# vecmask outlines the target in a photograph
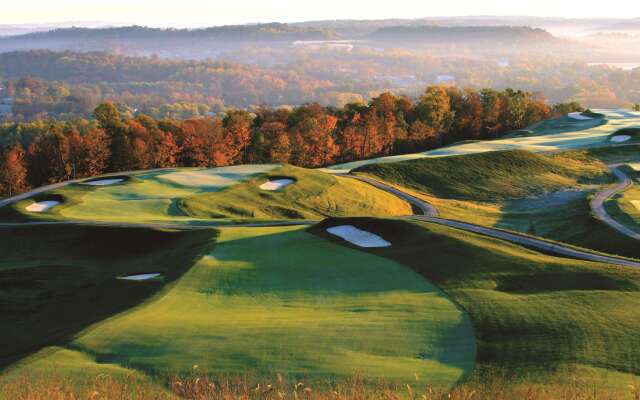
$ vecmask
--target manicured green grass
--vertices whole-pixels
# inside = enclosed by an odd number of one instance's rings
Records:
[[[610,216],[633,231],[640,232],[640,187],[638,180],[640,173],[637,169],[637,164],[629,164],[617,167],[631,179],[633,183],[630,187],[606,200],[604,204],[605,209]]]
[[[354,172],[369,175],[423,192],[441,198],[481,201],[495,201],[518,198],[523,198],[568,187],[574,187],[584,183],[611,183],[611,178],[605,166],[596,162],[590,163],[576,162],[558,155],[546,156],[519,150],[491,152],[454,157],[422,159],[397,163],[373,164],[357,168]]]
[[[457,144],[420,153],[381,157],[331,166],[328,170],[336,172],[346,172],[368,164],[393,163],[417,159],[455,156],[516,149],[537,152],[548,152],[584,148],[610,146],[609,135],[623,128],[640,126],[640,113],[623,110],[595,110],[605,116],[604,124],[597,120],[587,121],[548,120],[525,129],[532,132],[520,137],[508,137],[496,140],[469,142]]]
[[[178,206],[180,199],[199,193],[219,191],[248,180],[255,176],[279,167],[273,163],[268,165],[245,165],[208,169],[189,168],[156,170],[135,172],[125,177],[127,181],[107,186],[91,186],[80,183],[71,185],[18,202],[8,207],[0,208],[0,221],[45,220],[81,220],[92,221],[153,223],[174,222],[193,223],[198,221],[186,216]],[[24,209],[34,201],[48,200],[52,198],[63,203],[41,213],[31,213]]]
[[[176,232],[155,230],[72,226],[39,226],[32,227],[2,228],[0,232],[0,300],[2,307],[0,322],[0,368],[44,346],[66,344],[74,334],[92,324],[137,304],[180,276],[211,246],[211,231]],[[119,276],[146,272],[163,273],[163,279],[144,282],[133,282],[115,279]]]
[[[290,166],[285,166],[243,183],[222,191],[195,195],[187,198],[180,202],[180,207],[188,215],[197,218],[270,219],[321,219],[327,216],[388,216],[411,215],[411,206],[395,196],[361,182],[348,178],[334,176],[323,172]],[[296,182],[279,191],[266,191],[260,189],[260,185],[269,179],[290,178]]]
[[[325,216],[386,216],[407,215],[411,213],[411,208],[407,203],[392,195],[363,183],[317,171],[290,166],[258,165],[225,167],[206,170],[192,169],[165,170],[135,173],[127,181],[107,186],[93,186],[74,184],[0,208],[0,221],[51,220],[96,221],[136,223],[173,223],[196,224],[214,219],[226,224],[231,219],[271,220],[276,219],[320,219]],[[292,177],[296,182],[280,191],[266,191],[259,188],[260,184],[277,177]],[[34,213],[25,210],[33,201],[54,200],[62,203],[42,213]]]
[[[223,228],[214,251],[203,258],[166,293],[127,312],[97,324],[78,335],[67,347],[88,355],[99,362],[133,368],[154,375],[190,374],[194,365],[206,372],[272,377],[277,373],[292,379],[306,379],[316,382],[347,379],[358,373],[365,377],[449,387],[472,371],[475,355],[475,341],[468,317],[439,290],[414,272],[392,261],[343,247],[305,232],[299,228]],[[25,362],[15,371],[34,371],[39,366],[55,367],[59,363],[69,364],[70,353],[52,351],[34,358],[40,364]]]
[[[628,128],[623,128],[615,132],[610,135],[610,139],[616,136],[620,136],[624,135],[632,137],[626,143],[632,142],[636,142],[639,140],[640,136],[640,127],[630,127]]]
[[[442,217],[521,232],[602,252],[640,258],[640,249],[634,239],[624,236],[592,216],[588,199],[594,192],[615,181],[603,161],[634,159],[640,156],[635,146],[606,148],[564,152],[548,155],[541,155],[520,151],[494,152],[436,159],[423,159],[399,163],[370,165],[360,168],[357,172],[368,174],[401,187],[407,188],[417,196],[434,205]]]
[[[608,122],[604,119],[604,115],[600,115],[600,117],[591,117],[594,119],[588,120],[579,120],[566,116],[542,121],[530,126],[523,130],[511,133],[507,133],[503,138],[509,138],[525,136],[556,134],[588,130],[602,125]],[[523,131],[527,133],[523,136]]]
[[[631,382],[630,374],[640,374],[640,337],[636,334],[640,327],[640,270],[547,256],[506,242],[429,223],[360,218],[356,219],[330,219],[313,228],[314,233],[331,238],[324,230],[333,225],[351,224],[379,235],[393,243],[392,247],[367,250],[371,253],[389,258],[411,268],[439,286],[471,315],[478,342],[477,366],[472,382],[482,382],[486,377],[499,375],[514,381],[522,379],[529,383],[540,382],[581,372],[584,368],[599,372],[591,374],[596,380],[606,376],[604,370],[623,374],[607,376],[621,380],[605,382],[625,386]]]

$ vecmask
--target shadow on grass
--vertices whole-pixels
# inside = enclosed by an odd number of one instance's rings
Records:
[[[214,245],[215,231],[162,231],[146,229],[73,226],[40,226],[0,229],[0,252],[3,256],[0,262],[0,303],[3,309],[0,318],[0,371],[13,362],[49,345],[65,345],[76,333],[101,320],[135,306],[177,279]],[[139,282],[120,280],[115,277],[143,272],[161,272],[164,279]]]

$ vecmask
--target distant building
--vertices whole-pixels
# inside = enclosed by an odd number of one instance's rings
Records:
[[[502,68],[506,68],[510,66],[510,62],[509,59],[500,59],[497,63],[498,66]]]
[[[435,82],[436,84],[447,83],[452,83],[456,81],[456,77],[452,75],[438,75],[436,78]]]

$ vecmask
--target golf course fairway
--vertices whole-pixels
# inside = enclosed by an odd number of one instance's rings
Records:
[[[347,379],[355,374],[370,378],[382,378],[394,382],[418,382],[439,387],[450,387],[470,373],[474,365],[476,341],[468,317],[438,289],[410,269],[384,258],[347,248],[306,232],[298,227],[222,228],[213,252],[205,256],[172,287],[137,307],[92,326],[80,334],[64,349],[47,349],[21,363],[14,372],[44,373],[41,367],[82,374],[89,360],[94,359],[110,368],[130,368],[155,376],[190,373],[195,366],[208,372],[271,377],[278,373],[290,378],[318,381],[325,379]],[[78,369],[74,369],[72,360],[78,360]]]
[[[381,236],[395,245],[388,247],[359,250],[384,257],[407,266],[437,285],[468,312],[475,330],[478,346],[476,366],[469,382],[482,383],[497,377],[514,383],[520,379],[530,383],[583,379],[601,389],[614,386],[626,392],[640,370],[640,355],[633,351],[640,343],[637,333],[640,328],[640,270],[545,255],[505,241],[430,223],[368,218],[339,218],[326,220],[310,229],[316,234],[343,245],[352,246],[325,232],[328,227],[349,224]]]
[[[584,121],[563,117],[545,121],[533,125],[504,138],[495,140],[469,141],[433,150],[418,153],[381,157],[335,165],[326,168],[327,172],[346,173],[364,165],[384,163],[391,163],[424,158],[445,157],[505,150],[525,150],[533,152],[548,152],[592,147],[611,144],[609,136],[622,129],[640,127],[640,113],[621,109],[598,109],[594,111],[604,117]],[[521,132],[526,133],[517,135]]]

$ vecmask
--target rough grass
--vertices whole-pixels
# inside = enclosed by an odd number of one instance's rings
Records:
[[[384,378],[391,382],[419,382],[447,388],[471,372],[474,363],[475,341],[468,318],[442,292],[409,269],[389,260],[345,248],[295,228],[224,228],[214,251],[202,259],[165,294],[121,315],[97,324],[76,337],[67,347],[90,356],[102,365],[111,364],[146,372],[158,378],[189,374],[195,364],[213,374],[253,375],[258,379],[280,373],[289,379],[306,379],[313,382],[347,379],[357,372],[370,379]],[[36,373],[40,367],[57,370],[60,363],[68,369],[68,353],[42,352],[18,366],[15,374]]]
[[[0,368],[47,345],[67,343],[73,335],[91,324],[136,305],[178,277],[192,265],[202,252],[209,249],[211,232],[196,231],[184,232],[73,226],[41,226],[37,227],[22,227],[0,230],[0,300],[2,307],[0,318]],[[142,272],[162,272],[165,280],[144,282],[131,282],[115,279],[119,276]]]
[[[611,178],[605,166],[595,160],[591,163],[580,162],[559,155],[545,156],[519,150],[514,150],[440,158],[429,158],[397,163],[373,164],[356,169],[355,172],[365,174],[417,190],[421,192],[442,198],[493,202],[507,199],[522,198],[587,183],[603,183],[610,182]]]
[[[188,197],[180,203],[180,208],[187,214],[196,218],[271,219],[321,219],[328,216],[395,216],[412,214],[410,205],[394,196],[364,183],[347,178],[334,176],[323,172],[290,166],[285,166],[254,179],[219,192],[201,194]],[[290,178],[296,182],[280,191],[264,191],[258,187],[269,179]]]
[[[464,384],[449,391],[426,386],[416,382],[405,385],[397,385],[383,380],[372,382],[356,375],[345,381],[318,384],[314,382],[286,380],[279,374],[267,380],[255,380],[248,376],[220,376],[210,375],[197,370],[188,377],[173,377],[167,381],[171,392],[152,385],[136,375],[115,378],[107,374],[96,375],[83,381],[81,385],[54,374],[36,379],[26,376],[18,376],[9,383],[1,386],[0,399],[23,400],[76,400],[80,399],[113,400],[169,399],[220,400],[254,399],[259,400],[285,399],[300,400],[387,400],[391,399],[430,400],[505,400],[521,399],[534,400],[604,400],[621,399],[636,400],[640,393],[635,383],[623,388],[612,388],[603,380],[616,375],[583,369],[575,372],[582,374],[562,382],[551,382],[543,385],[509,381],[496,377],[480,384]],[[604,384],[595,384],[589,380],[595,372],[600,374]],[[633,377],[627,377],[629,382],[637,382]]]
[[[477,367],[471,383],[480,384],[488,377],[499,375],[509,380],[523,379],[529,384],[565,376],[567,371],[583,368],[600,370],[599,377],[606,371],[623,374],[621,385],[629,384],[626,374],[640,374],[640,339],[636,333],[640,327],[640,270],[547,256],[509,243],[433,224],[392,220],[358,219],[330,219],[313,228],[314,232],[330,238],[323,230],[330,226],[348,223],[377,234],[395,244],[389,248],[369,249],[371,253],[389,258],[411,268],[439,286],[471,315],[478,342]]]
[[[425,159],[402,163],[373,165],[362,168],[363,172],[410,191],[415,195],[434,205],[442,217],[488,226],[516,231],[602,252],[636,258],[640,257],[640,251],[634,239],[624,236],[592,216],[589,204],[589,196],[615,180],[604,163],[625,162],[640,158],[637,145],[563,152],[550,155],[540,155],[518,151],[479,154],[438,159]]]

